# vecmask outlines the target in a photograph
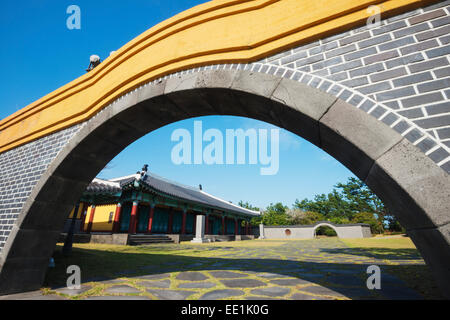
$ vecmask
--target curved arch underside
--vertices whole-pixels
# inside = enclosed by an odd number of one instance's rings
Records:
[[[316,223],[313,229],[314,235],[316,231],[316,230],[321,227],[323,226],[331,228],[334,232],[335,231],[339,238],[339,233],[337,229],[332,223],[328,222],[319,222],[317,223]]]
[[[121,48],[94,70],[51,93],[5,119],[0,121],[0,153],[47,135],[83,122],[91,118],[110,103],[119,97],[150,81],[175,72],[201,66],[225,63],[247,63],[271,56],[284,50],[362,25],[373,14],[367,8],[371,5],[379,5],[384,18],[435,2],[435,0],[343,0],[332,2],[325,0],[215,0],[190,9],[150,29]]]
[[[340,233],[337,228],[335,228],[332,224],[328,223],[319,223],[321,224],[316,224],[318,225],[314,227],[312,231],[313,233],[313,238],[316,237],[316,232],[318,228],[323,227],[327,227],[333,230],[336,234],[338,238],[342,238],[342,235],[341,237]]]
[[[327,0],[216,0],[196,7],[155,26],[123,47],[94,70],[46,96],[0,122],[0,191],[25,172],[27,163],[34,161],[30,186],[0,201],[0,218],[9,217],[0,234],[0,294],[38,288],[42,283],[48,261],[67,215],[87,185],[110,160],[132,142],[159,127],[187,118],[208,115],[234,115],[258,119],[286,129],[317,145],[345,165],[370,187],[399,219],[432,269],[444,293],[450,298],[450,177],[450,142],[426,126],[440,117],[424,117],[418,121],[399,112],[395,104],[414,106],[414,99],[432,95],[435,103],[449,104],[448,78],[436,81],[424,79],[414,84],[419,92],[405,100],[396,92],[408,89],[405,85],[399,89],[369,77],[359,77],[362,73],[375,68],[377,77],[391,75],[393,66],[409,74],[421,69],[430,59],[441,64],[433,67],[434,79],[443,62],[450,63],[438,46],[449,32],[439,21],[450,16],[450,8],[421,9],[437,0],[344,0],[333,3]],[[361,28],[370,14],[365,8],[374,4],[381,5],[383,17],[396,16],[382,21],[382,27],[371,30]],[[450,119],[434,127],[449,130]],[[396,15],[420,7],[417,14]],[[355,74],[351,79],[342,78],[342,73]],[[40,154],[40,148],[50,149],[45,156]],[[405,80],[400,73],[392,82]],[[422,31],[420,24],[434,27]],[[448,118],[450,112],[445,110],[440,114]],[[373,86],[380,86],[379,91],[370,91]],[[362,79],[371,83],[356,85]],[[374,38],[382,41],[368,44]]]
[[[193,117],[208,115],[231,115],[248,117],[274,124],[301,136],[324,150],[341,162],[367,184],[385,203],[389,210],[399,218],[441,284],[450,283],[450,207],[448,201],[450,197],[450,177],[417,148],[391,128],[364,112],[329,94],[295,81],[271,75],[241,70],[205,70],[171,77],[153,83],[134,91],[103,110],[83,125],[47,169],[29,197],[0,257],[0,293],[21,291],[40,287],[56,242],[68,213],[87,185],[108,162],[128,145],[149,132],[173,122]],[[448,285],[441,288],[449,296]]]
[[[336,234],[338,238],[357,238],[366,237],[366,235],[371,235],[370,226],[366,224],[335,224],[329,221],[318,221],[313,225],[311,230],[312,234],[311,238],[315,238],[317,229],[321,227],[327,227],[332,229]],[[368,233],[364,232],[363,228],[369,228]]]

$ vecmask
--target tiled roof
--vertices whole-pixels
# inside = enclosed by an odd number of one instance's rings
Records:
[[[116,182],[113,182],[96,178],[89,184],[86,190],[86,192],[90,194],[105,193],[117,193],[122,191],[120,184]]]
[[[107,180],[96,179],[89,185],[88,190],[93,189],[112,190],[123,189],[123,187],[128,186],[137,181],[150,189],[152,189],[159,193],[183,200],[225,211],[255,216],[259,215],[259,212],[244,208],[209,194],[201,190],[172,181],[151,173],[147,173],[143,178],[138,174]]]

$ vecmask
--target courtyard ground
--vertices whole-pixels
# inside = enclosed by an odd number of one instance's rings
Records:
[[[234,242],[220,242],[204,244],[193,244],[189,242],[178,244],[158,244],[138,247],[90,244],[75,244],[72,255],[67,259],[60,254],[62,245],[58,245],[54,255],[56,267],[48,270],[44,288],[37,292],[9,296],[2,299],[83,299],[93,300],[116,299],[156,299],[197,300],[236,299],[241,300],[266,299],[313,300],[384,299],[441,299],[429,269],[409,238],[401,236],[348,239],[326,238],[311,240],[257,240]],[[80,265],[83,283],[80,290],[70,290],[65,287],[67,277],[66,270],[69,265]],[[368,265],[379,265],[381,269],[381,290],[369,290],[366,285]]]

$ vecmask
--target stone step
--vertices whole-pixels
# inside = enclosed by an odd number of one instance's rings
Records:
[[[159,243],[174,243],[174,242],[170,237],[162,235],[131,235],[129,240],[129,244],[132,245],[141,245]]]
[[[155,244],[160,244],[171,243],[175,243],[172,241],[150,241],[146,242],[130,242],[129,245],[132,246],[146,245]]]
[[[135,239],[148,239],[153,238],[151,239],[167,238],[171,238],[167,236],[154,235],[156,236],[150,235],[130,235],[130,238]]]
[[[170,239],[170,237],[135,237],[131,236],[130,239],[136,240],[147,239]]]
[[[136,244],[154,243],[174,243],[174,241],[172,240],[145,240],[143,241],[131,241],[130,243],[131,245]]]
[[[168,237],[166,238],[137,238],[139,239],[134,238],[130,238],[130,241],[158,241],[167,240],[171,241],[172,239]]]

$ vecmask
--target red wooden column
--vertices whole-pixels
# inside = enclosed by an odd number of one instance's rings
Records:
[[[182,223],[182,225],[181,234],[185,234],[186,230],[186,226],[187,212],[186,210],[183,210]]]
[[[113,233],[117,233],[119,232],[120,222],[120,218],[122,210],[122,206],[121,203],[118,203],[116,208],[113,225]]]
[[[91,232],[94,218],[95,212],[95,205],[92,205],[91,211],[88,224],[86,232],[89,233]]]
[[[206,214],[205,217],[205,234],[209,234],[209,214]]]
[[[138,205],[139,205],[137,201],[134,201],[133,203],[130,220],[129,230],[129,234],[136,234],[137,220],[138,209]]]
[[[225,218],[226,217],[222,216],[222,225],[221,232],[222,230],[222,235],[225,235]]]
[[[153,205],[151,205],[150,213],[149,215],[148,226],[147,233],[151,233],[152,231],[152,226],[154,214],[154,210],[155,206]]]
[[[235,236],[238,235],[238,220],[239,219],[235,218]]]
[[[168,225],[167,232],[168,234],[172,234],[173,232],[173,218],[174,212],[173,208],[170,208],[169,210],[169,214]]]
[[[246,235],[249,235],[249,223],[250,222],[246,221]]]

